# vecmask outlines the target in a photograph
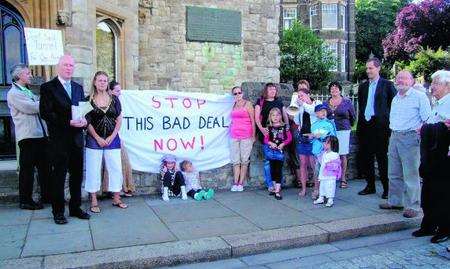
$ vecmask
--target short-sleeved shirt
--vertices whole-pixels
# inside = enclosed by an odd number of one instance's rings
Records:
[[[351,130],[351,126],[352,126],[355,120],[355,111],[351,100],[347,98],[343,98],[340,104],[333,110],[330,105],[329,100],[324,103],[325,104],[330,108],[328,112],[328,119],[333,120],[336,126],[336,130],[338,131],[345,130]]]
[[[265,127],[267,126],[267,122],[269,115],[270,110],[275,107],[280,109],[281,113],[283,109],[283,104],[281,100],[282,99],[277,98],[272,101],[268,101],[266,100],[262,101],[260,97],[255,103],[255,107],[256,105],[260,106],[261,108],[260,113],[261,119],[261,124],[264,128]],[[263,136],[261,132],[257,128],[258,136],[259,140],[262,142],[264,137]],[[262,107],[261,107],[261,103],[262,103]]]
[[[115,128],[116,124],[116,120],[120,115],[122,110],[121,105],[119,100],[116,96],[112,96],[111,102],[107,108],[102,109],[97,106],[93,100],[91,100],[91,104],[94,109],[87,114],[86,117],[87,122],[92,126],[97,134],[104,139],[110,136],[113,132]],[[100,147],[94,137],[93,138],[89,133],[86,137],[86,147],[93,149],[116,149],[120,148],[120,139],[118,134],[108,147]]]

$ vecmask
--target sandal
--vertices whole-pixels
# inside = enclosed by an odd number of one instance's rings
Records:
[[[91,206],[90,209],[91,212],[94,213],[100,213],[101,211],[99,206],[97,205],[93,206]]]
[[[120,201],[121,202],[115,203],[113,201],[112,205],[116,207],[118,207],[122,209],[126,209],[128,206],[128,205]]]
[[[278,200],[282,200],[282,197],[280,193],[279,192],[275,192],[274,194],[276,199]]]
[[[348,188],[348,184],[347,181],[341,181],[340,188],[344,188],[342,189]]]
[[[314,190],[311,195],[311,197],[314,201],[315,200],[317,199],[319,195],[318,190]]]
[[[126,197],[133,197],[133,193],[130,191],[128,192],[124,192],[123,196]]]

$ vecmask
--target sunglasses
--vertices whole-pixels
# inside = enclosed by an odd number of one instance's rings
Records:
[[[242,94],[242,92],[234,92],[233,95],[236,95],[234,96]]]

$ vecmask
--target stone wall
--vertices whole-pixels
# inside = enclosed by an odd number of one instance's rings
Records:
[[[221,1],[193,0],[184,1],[164,0],[154,0],[152,4],[152,9],[151,13],[147,11],[145,6],[140,7],[141,16],[139,23],[139,53],[140,57],[139,66],[140,73],[139,82],[140,89],[166,89],[220,93],[229,90],[233,85],[238,85],[244,81],[279,81],[279,57],[278,38],[279,0],[246,1],[238,0]],[[235,10],[240,11],[242,20],[242,43],[237,45],[205,42],[186,42],[186,6],[195,6]]]

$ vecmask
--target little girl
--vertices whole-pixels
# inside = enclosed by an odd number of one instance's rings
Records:
[[[339,149],[339,145],[338,140],[336,136],[328,136],[323,144],[324,151],[319,157],[320,164],[320,168],[319,172],[318,179],[320,183],[319,190],[319,197],[314,202],[314,204],[323,204],[326,197],[327,198],[327,202],[325,206],[330,207],[334,204],[333,199],[335,196],[336,182],[341,176],[341,164],[340,157],[338,153]]]
[[[163,184],[163,188],[162,199],[165,201],[169,201],[169,189],[176,197],[181,193],[183,201],[187,199],[187,195],[186,190],[184,178],[182,173],[177,169],[176,164],[176,160],[174,156],[170,155],[165,155],[162,159],[161,168],[160,172],[162,177]]]
[[[292,136],[289,129],[282,120],[282,116],[281,112],[279,108],[272,108],[269,112],[267,128],[268,128],[268,134],[264,136],[264,154],[270,163],[270,168],[272,180],[275,187],[274,195],[277,200],[283,199],[280,193],[281,189],[282,168],[284,160],[284,155],[283,150],[285,146],[289,144],[292,140]]]
[[[200,183],[199,176],[199,172],[195,171],[191,161],[185,160],[180,163],[181,170],[184,177],[186,185],[187,195],[198,201],[203,199],[208,200],[213,198],[214,194],[214,189],[206,189],[208,190],[203,189]]]

